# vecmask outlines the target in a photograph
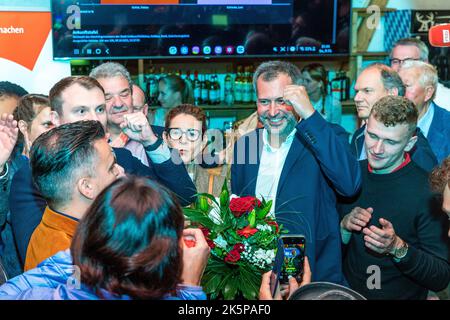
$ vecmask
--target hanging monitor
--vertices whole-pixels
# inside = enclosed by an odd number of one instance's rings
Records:
[[[54,59],[97,59],[154,58],[260,57],[308,56],[329,55],[349,55],[350,13],[350,0],[140,0],[119,0],[75,1],[60,0],[52,2],[52,23]]]

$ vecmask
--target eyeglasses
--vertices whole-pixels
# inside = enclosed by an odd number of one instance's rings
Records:
[[[187,140],[194,142],[200,138],[201,132],[200,130],[194,129],[191,128],[186,130],[182,130],[181,128],[169,128],[168,131],[169,137],[173,140],[180,140],[183,134],[185,135]]]
[[[419,59],[410,58],[402,59],[392,58],[394,59],[390,59],[391,66],[392,65],[403,65],[404,62],[411,61],[417,61],[421,60]]]

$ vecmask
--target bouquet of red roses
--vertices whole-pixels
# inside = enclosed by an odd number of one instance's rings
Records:
[[[252,300],[257,299],[261,280],[262,273],[271,269],[277,248],[277,242],[282,229],[269,214],[272,205],[272,201],[259,200],[254,197],[244,197],[230,196],[225,183],[219,199],[209,194],[198,194],[197,201],[194,207],[184,209],[184,213],[192,225],[198,227],[202,230],[211,249],[211,255],[202,280],[202,286],[211,299],[221,298],[229,300],[239,297]]]

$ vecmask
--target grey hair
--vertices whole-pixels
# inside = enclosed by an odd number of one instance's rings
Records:
[[[364,70],[372,68],[379,70],[383,86],[387,91],[391,90],[395,88],[398,90],[398,96],[405,96],[405,86],[397,72],[390,67],[384,64],[378,62],[368,65]]]
[[[254,73],[253,78],[253,86],[255,91],[257,92],[257,82],[258,78],[262,76],[264,81],[268,82],[276,78],[281,74],[287,74],[291,79],[293,84],[299,84],[302,77],[300,69],[292,63],[283,61],[269,61],[263,63],[259,65]]]
[[[417,48],[418,48],[420,53],[419,58],[421,61],[428,62],[429,50],[427,46],[424,42],[419,39],[415,38],[402,38],[404,39],[400,39],[395,42],[390,53],[390,58],[392,58],[392,53],[394,48],[401,45],[404,46],[413,46]]]
[[[104,78],[110,78],[118,76],[121,76],[125,78],[128,82],[130,90],[132,90],[132,85],[133,83],[129,72],[122,64],[115,62],[108,62],[101,64],[93,69],[90,73],[89,76],[95,78],[95,79]]]
[[[438,83],[438,74],[436,68],[432,65],[426,62],[420,61],[406,61],[403,65],[401,70],[414,69],[418,69],[418,74],[419,78],[418,80],[421,86],[424,88],[431,85],[434,89],[434,93],[432,99],[434,99]]]

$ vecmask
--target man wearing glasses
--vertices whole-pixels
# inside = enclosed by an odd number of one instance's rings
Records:
[[[391,66],[395,71],[399,72],[403,64],[407,61],[418,61],[429,62],[428,55],[429,57],[429,50],[427,46],[424,42],[419,39],[413,38],[404,38],[397,41],[394,45],[390,54],[390,60]],[[450,89],[446,87],[442,84],[438,82],[435,96],[433,100],[435,104],[445,109],[450,111]]]
[[[306,253],[310,262],[314,281],[326,281],[341,284],[345,282],[342,272],[339,220],[336,208],[336,193],[350,197],[357,193],[361,183],[361,173],[356,159],[349,150],[347,134],[343,128],[337,125],[328,123],[312,106],[305,88],[298,84],[302,74],[294,64],[281,61],[271,61],[260,64],[254,75],[253,82],[257,95],[257,107],[258,117],[265,127],[251,132],[241,137],[235,144],[232,168],[232,192],[240,196],[258,196],[274,202],[270,214],[292,234],[303,234],[306,239]]]

